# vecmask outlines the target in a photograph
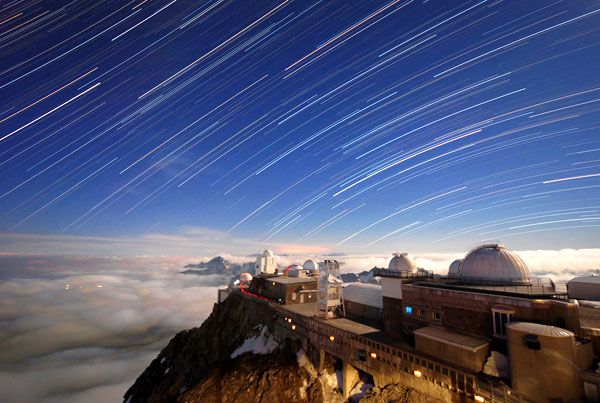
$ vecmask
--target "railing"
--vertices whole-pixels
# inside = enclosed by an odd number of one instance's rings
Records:
[[[420,270],[416,272],[412,272],[395,270],[380,268],[375,268],[373,272],[374,276],[383,277],[401,278],[410,279],[429,278],[433,278],[433,272],[431,271]]]
[[[514,278],[494,278],[474,277],[464,278],[457,276],[434,276],[423,280],[417,279],[414,284],[426,286],[431,285],[440,287],[477,289],[493,292],[516,294],[523,294],[533,296],[551,296],[559,298],[567,294],[563,292],[557,291],[554,283],[550,278],[538,277],[531,277],[526,279]]]

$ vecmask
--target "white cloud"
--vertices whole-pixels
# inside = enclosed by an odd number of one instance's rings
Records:
[[[100,258],[92,257],[10,258],[2,256],[2,264],[23,264],[22,277],[7,279],[0,284],[0,401],[88,401],[89,396],[101,396],[107,392],[106,398],[92,400],[112,401],[117,393],[119,398],[174,334],[180,330],[200,325],[211,310],[216,298],[217,278],[178,274],[186,258]],[[38,265],[34,267],[27,265],[32,261]],[[37,270],[39,276],[33,279]]]

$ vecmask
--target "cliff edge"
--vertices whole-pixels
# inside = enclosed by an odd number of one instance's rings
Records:
[[[228,402],[253,401],[258,402],[299,401],[323,401],[323,391],[320,381],[310,374],[308,369],[298,365],[299,346],[290,340],[276,341],[269,335],[269,313],[252,304],[244,304],[239,297],[233,296],[214,306],[211,314],[200,327],[178,333],[143,372],[125,394],[124,399],[127,403],[144,402]],[[258,355],[252,352],[258,348]]]
[[[319,372],[315,369],[297,341],[289,339],[277,340],[272,334],[275,318],[270,307],[264,304],[247,303],[241,295],[232,294],[220,304],[215,304],[211,315],[198,327],[178,333],[149,365],[124,395],[125,403],[148,402],[270,402],[337,402],[362,400],[367,402],[402,401],[430,401],[427,397],[401,385],[383,385],[374,388],[367,382],[357,381],[347,399],[343,397],[340,388],[340,370],[336,371],[336,362],[327,362]]]

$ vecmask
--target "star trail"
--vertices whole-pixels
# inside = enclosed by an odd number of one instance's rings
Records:
[[[126,2],[12,0],[0,4],[0,232],[110,237],[141,234],[177,234],[182,227],[210,228],[225,235],[258,243],[325,245],[334,250],[397,249],[457,249],[486,239],[500,239],[518,248],[595,246],[600,231],[600,2],[595,0],[533,1],[484,0],[480,1],[393,0],[389,1],[234,1],[139,0]]]

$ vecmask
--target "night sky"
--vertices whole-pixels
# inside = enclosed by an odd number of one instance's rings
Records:
[[[213,231],[223,237],[248,240],[257,245],[321,245],[332,251],[461,250],[481,240],[500,240],[514,248],[582,248],[596,246],[600,233],[600,1],[303,1],[192,1],[180,0],[92,1],[47,1],[13,0],[0,4],[0,230],[7,238],[30,234],[85,237],[128,237]]]

